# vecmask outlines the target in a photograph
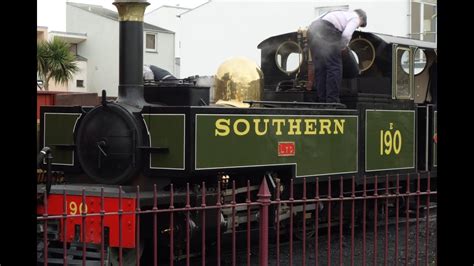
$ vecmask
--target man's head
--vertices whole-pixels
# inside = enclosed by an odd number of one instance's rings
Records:
[[[366,12],[361,9],[357,9],[353,11],[357,13],[359,17],[361,22],[360,23],[360,27],[366,27],[367,23],[367,17]]]

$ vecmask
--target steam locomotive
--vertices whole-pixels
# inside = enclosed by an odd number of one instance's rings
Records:
[[[192,188],[196,203],[203,202],[200,183],[206,181],[205,202],[217,202],[216,189],[219,184],[228,184],[229,180],[236,182],[238,196],[246,193],[238,189],[246,186],[249,179],[254,195],[263,177],[267,179],[273,191],[279,189],[286,198],[290,180],[295,179],[295,192],[300,193],[301,180],[326,182],[330,176],[355,179],[359,186],[364,176],[387,175],[418,172],[425,178],[428,172],[435,178],[437,165],[435,140],[437,117],[436,46],[432,43],[380,34],[355,31],[350,43],[360,72],[355,75],[345,72],[340,95],[341,103],[330,104],[314,102],[313,71],[306,29],[270,37],[257,45],[261,52],[261,68],[246,58],[232,58],[219,67],[212,88],[199,85],[195,77],[143,83],[143,38],[139,37],[143,31],[143,13],[148,3],[141,0],[131,1],[115,1],[120,17],[120,68],[118,98],[110,102],[104,92],[99,106],[46,106],[41,108],[40,129],[40,146],[49,148],[51,170],[63,173],[66,184],[38,185],[38,193],[48,193],[49,214],[61,214],[64,190],[72,201],[84,187],[86,194],[86,203],[99,195],[99,187],[105,187],[110,198],[117,197],[120,184],[122,195],[139,201],[142,209],[152,209],[152,193],[156,184],[161,204],[169,206],[170,183],[174,184],[174,191],[184,191],[188,182]],[[209,223],[209,226],[224,226],[229,218],[224,213],[209,213],[205,215],[222,216],[222,224]],[[109,232],[109,246],[118,248],[117,232]],[[135,248],[134,241],[122,241],[121,246],[125,248]],[[137,184],[145,195],[135,199],[134,193]],[[72,235],[77,234],[74,220],[67,231]],[[175,205],[184,205],[184,198],[176,197]],[[42,212],[43,203],[39,201],[38,214]],[[333,191],[325,191],[321,193],[337,193],[336,185]],[[349,57],[343,64],[354,64]],[[222,186],[223,193],[231,189],[227,186]],[[315,210],[316,206],[308,206],[307,211]],[[315,191],[308,188],[308,198]],[[141,10],[134,13],[129,10]]]

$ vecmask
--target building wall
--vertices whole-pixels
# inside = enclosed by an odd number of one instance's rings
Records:
[[[50,80],[49,91],[59,91],[80,92],[88,92],[87,87],[87,62],[85,61],[75,61],[77,66],[78,66],[78,71],[74,74],[72,79],[68,82],[65,84],[61,84],[57,83],[52,79]],[[85,82],[83,83],[84,87],[77,87],[77,80],[82,80]]]
[[[157,33],[157,52],[148,52],[144,47],[144,64],[151,65],[155,65],[161,68],[165,69],[174,75],[176,74],[176,68],[174,63],[175,59],[175,49],[174,45],[175,39],[175,35],[172,33],[168,33],[153,31],[149,31],[145,30],[144,32]]]
[[[46,27],[38,26],[37,29],[37,42],[40,41],[44,41],[48,39],[48,28]]]
[[[368,17],[368,26],[361,30],[401,36],[407,36],[409,27],[408,9],[409,1],[393,0],[363,1],[353,0],[346,1],[296,2],[249,2],[245,1],[227,2],[211,1],[195,9],[181,15],[181,76],[200,75],[213,75],[221,63],[228,58],[234,56],[244,56],[253,60],[260,66],[260,50],[256,48],[260,42],[271,36],[294,31],[301,27],[307,27],[319,14],[317,7],[348,5],[350,10],[360,8],[366,10]]]
[[[87,40],[78,44],[77,53],[82,56],[88,59],[87,79],[87,91],[91,92],[95,92],[101,95],[101,91],[105,89],[108,96],[118,96],[119,72],[119,22],[94,14],[73,6],[66,5],[66,30],[70,32],[87,33]],[[152,53],[144,51],[144,64],[152,64],[167,69],[171,72],[174,72],[174,34],[158,32],[158,52]]]
[[[61,91],[82,92],[86,92],[87,68],[87,61],[75,61],[79,69],[73,76],[72,80],[64,84],[54,82],[54,79],[51,79],[48,90],[51,91]],[[37,41],[45,41],[49,40],[55,37],[54,33],[48,35],[48,27],[37,27]],[[76,87],[76,80],[84,80],[84,87],[80,88],[81,87]]]
[[[71,83],[69,82],[65,84],[57,83],[56,83],[53,78],[51,79],[50,79],[48,91],[68,91],[68,83]]]
[[[176,7],[167,6],[163,6],[145,14],[145,22],[155,25],[159,27],[167,29],[171,31],[175,32],[174,49],[176,58],[175,63],[173,67],[174,71],[166,69],[170,72],[174,73],[175,76],[180,77],[180,64],[179,66],[180,58],[180,23],[180,19],[176,16],[184,12],[189,9]],[[158,40],[158,41],[160,45],[160,40]]]
[[[74,77],[68,84],[68,91],[75,92],[88,92],[87,87],[87,72],[88,62],[84,61],[76,61],[76,63],[79,69],[74,76]],[[78,87],[77,84],[77,80],[83,80],[83,87]]]
[[[71,80],[65,84],[57,83],[52,78],[50,81],[49,87],[48,91],[58,91],[81,92],[88,92],[87,87],[87,68],[88,66],[87,61],[75,61],[77,68],[78,66],[78,71],[74,74],[73,75]],[[77,87],[77,80],[83,80],[83,87]]]
[[[176,57],[180,57],[179,46],[180,36],[179,32],[180,26],[180,19],[176,16],[190,9],[185,8],[173,7],[166,6],[162,6],[162,7],[155,9],[145,15],[145,22],[155,25],[159,27],[167,29],[171,31],[175,32],[175,37],[176,41],[175,45]]]
[[[99,16],[66,4],[66,30],[70,32],[87,33],[87,40],[79,44],[77,48],[77,53],[82,56],[88,59],[87,81],[86,86],[89,92],[95,92],[101,95],[101,91],[105,89],[108,96],[118,96],[118,79],[119,47],[118,22]]]

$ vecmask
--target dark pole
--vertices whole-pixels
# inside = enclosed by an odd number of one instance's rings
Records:
[[[117,101],[141,109],[145,103],[144,99],[143,76],[143,21],[145,9],[150,4],[145,0],[115,0],[114,4],[118,9],[120,25],[119,48],[119,91]]]

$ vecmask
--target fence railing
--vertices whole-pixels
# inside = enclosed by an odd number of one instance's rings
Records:
[[[156,185],[149,191],[138,186],[132,191],[119,187],[114,190],[109,188],[87,187],[72,189],[75,185],[53,186],[49,195],[44,192],[38,205],[38,262],[43,264],[57,263],[67,265],[82,261],[82,265],[189,265],[193,264],[210,265],[332,265],[394,265],[436,265],[435,214],[437,192],[433,183],[430,173],[365,177],[358,180],[354,178],[299,179],[286,182],[267,176],[261,182],[236,185],[236,181],[229,182],[225,179],[207,187],[204,181],[199,186],[187,184],[181,187],[170,186],[159,190]]]

